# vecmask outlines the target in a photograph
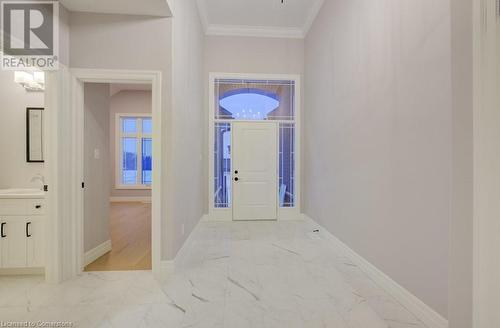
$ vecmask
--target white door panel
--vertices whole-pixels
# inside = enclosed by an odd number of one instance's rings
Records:
[[[250,122],[252,123],[241,122],[233,123],[233,194],[234,198],[233,207],[233,220],[276,220],[277,216],[277,131],[276,124],[267,122],[262,123]]]

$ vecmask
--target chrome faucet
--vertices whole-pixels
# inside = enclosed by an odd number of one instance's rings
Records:
[[[43,175],[41,174],[36,174],[31,180],[32,183],[36,181],[39,181],[41,184],[41,188],[39,189],[43,191],[45,186],[45,179]]]

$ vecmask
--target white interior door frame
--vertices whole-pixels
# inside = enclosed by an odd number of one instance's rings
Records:
[[[500,136],[500,97],[498,96],[500,88],[500,24],[497,0],[482,0],[473,2],[474,48],[474,67],[473,150],[474,154],[473,185],[474,200],[473,204],[473,242],[474,246],[473,257],[473,328],[479,328],[500,327],[499,301],[500,285],[497,280],[500,275],[500,264],[498,260],[500,255],[500,210],[498,181],[500,181],[500,153],[498,152]]]
[[[162,136],[165,135],[161,106],[162,75],[160,71],[124,70],[90,69],[74,68],[49,75],[49,86],[53,80],[52,89],[48,94],[48,102],[55,111],[50,114],[49,159],[49,180],[56,190],[50,196],[50,213],[51,219],[49,227],[49,256],[51,260],[47,268],[48,280],[56,283],[78,275],[83,271],[84,256],[83,237],[83,190],[80,185],[83,181],[84,143],[84,83],[115,83],[152,84],[153,152],[152,215],[152,272],[158,277],[160,272],[161,248],[162,179],[165,168],[162,159]]]
[[[302,218],[301,203],[301,137],[302,133],[301,126],[302,105],[301,94],[302,90],[301,83],[301,76],[298,74],[234,73],[212,72],[209,75],[208,98],[209,102],[208,121],[208,165],[208,205],[209,209],[208,220],[217,221],[233,221],[232,208],[224,209],[219,209],[214,207],[214,158],[215,100],[215,79],[259,80],[293,81],[295,84],[294,96],[295,112],[295,159],[295,202],[294,207],[288,208],[280,208],[278,203],[278,220],[294,220]],[[258,121],[248,121],[251,122],[260,122]],[[282,121],[289,123],[291,121]],[[276,123],[282,122],[277,120]]]

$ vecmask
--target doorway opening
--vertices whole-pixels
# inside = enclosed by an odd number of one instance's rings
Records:
[[[151,86],[152,130],[151,224],[151,265],[154,277],[160,279],[162,275],[161,251],[162,247],[162,215],[164,208],[162,200],[163,172],[166,168],[162,164],[164,158],[161,143],[163,134],[167,129],[162,116],[162,76],[160,71],[92,69],[66,69],[50,76],[61,88],[52,89],[50,103],[57,115],[50,115],[50,125],[58,128],[50,134],[50,157],[52,165],[49,176],[55,185],[59,188],[59,192],[51,195],[51,222],[55,228],[62,232],[59,236],[61,242],[50,244],[50,254],[63,254],[61,261],[51,261],[48,267],[52,280],[56,282],[73,277],[83,272],[85,266],[84,227],[84,204],[85,182],[85,165],[84,118],[85,120],[84,89],[85,83],[118,84],[138,84]],[[66,136],[64,141],[59,138],[61,133]],[[57,179],[62,175],[66,179]],[[100,150],[97,155],[101,155]]]
[[[152,270],[151,250],[151,190],[153,170],[152,163],[153,125],[151,84],[84,83],[84,192],[83,223],[84,271]]]
[[[300,78],[294,75],[276,75],[268,76],[241,74],[211,73],[210,78],[209,149],[209,189],[210,219],[221,220],[279,220],[300,218]]]

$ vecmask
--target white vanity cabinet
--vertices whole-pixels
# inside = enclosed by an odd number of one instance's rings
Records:
[[[12,198],[16,195],[4,195],[0,191],[0,268],[37,268],[44,267],[44,244],[45,234],[44,225],[45,203],[43,198],[34,198],[38,195],[22,195],[17,197],[32,197],[30,198]]]

